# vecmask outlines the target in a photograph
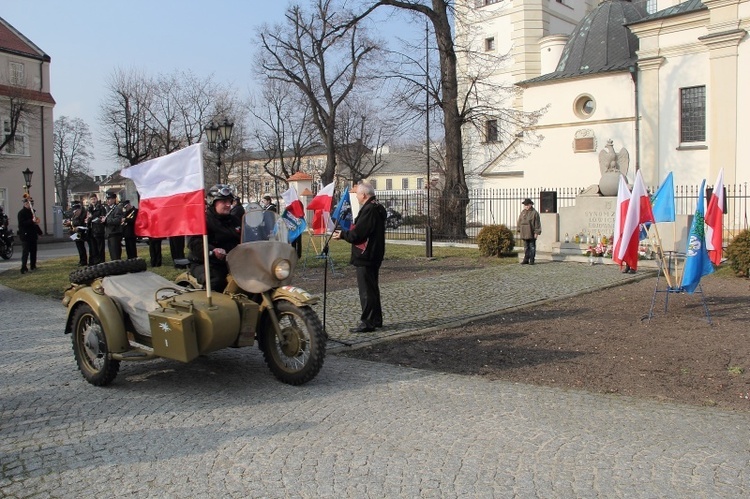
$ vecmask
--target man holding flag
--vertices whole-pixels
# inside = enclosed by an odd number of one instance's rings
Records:
[[[350,333],[364,333],[371,332],[383,325],[382,308],[379,287],[379,270],[383,260],[385,251],[385,231],[386,209],[375,199],[374,190],[371,184],[364,182],[358,185],[356,191],[356,197],[360,207],[357,217],[349,229],[337,230],[332,235],[332,239],[340,239],[348,242],[352,245],[350,263],[356,267],[357,281],[362,312],[358,326],[351,328]]]

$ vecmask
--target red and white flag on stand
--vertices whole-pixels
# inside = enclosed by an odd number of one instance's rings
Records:
[[[331,208],[334,190],[334,183],[332,182],[319,191],[307,207],[308,210],[321,210],[326,212],[330,212]]]
[[[623,226],[622,235],[616,261],[625,263],[633,270],[637,269],[639,254],[638,248],[639,242],[640,224],[647,222],[654,222],[654,218],[649,194],[644,184],[640,170],[638,170],[635,179],[633,189],[631,193],[625,220]]]
[[[705,242],[709,258],[714,265],[720,265],[723,251],[723,217],[725,202],[724,196],[723,175],[723,167],[719,173],[706,209],[705,216]]]
[[[206,235],[205,201],[203,165],[201,144],[195,144],[170,154],[123,169],[121,175],[133,181],[140,195],[139,211],[135,226],[136,235],[157,238],[184,235]]]
[[[620,174],[617,200],[617,204],[615,214],[615,220],[612,245],[613,243],[613,249],[612,253],[614,262],[622,265],[622,258],[619,257],[619,252],[624,225],[631,196],[631,193],[624,176]]]
[[[312,227],[315,234],[325,234],[327,231],[332,230],[333,226],[330,215],[331,208],[334,190],[334,183],[332,182],[318,192],[318,193],[307,206],[307,210],[314,210],[314,214],[312,223]]]

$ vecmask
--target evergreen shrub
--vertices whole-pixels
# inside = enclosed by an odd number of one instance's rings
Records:
[[[727,247],[725,256],[728,258],[731,267],[738,276],[750,277],[750,230],[746,229],[739,233],[731,242]]]
[[[506,225],[489,225],[482,228],[477,236],[477,242],[481,256],[495,256],[499,257],[505,255],[511,254],[515,244],[514,238],[514,234]]]

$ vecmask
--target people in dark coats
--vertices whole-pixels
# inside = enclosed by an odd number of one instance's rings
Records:
[[[264,195],[261,201],[261,206],[265,212],[266,211],[278,212],[278,208],[277,207],[275,203],[274,205],[272,198],[268,195]]]
[[[231,215],[231,208],[234,195],[230,186],[219,184],[209,188],[206,200],[208,206],[206,212],[206,222],[209,257],[210,283],[212,289],[221,292],[226,288],[229,270],[226,260],[226,254],[240,243],[240,220]],[[189,236],[188,241],[190,268],[190,273],[197,279],[200,284],[205,285],[205,270],[203,236]]]
[[[245,213],[245,210],[243,206],[239,197],[235,197],[233,201],[231,211],[231,215],[241,220]]]
[[[106,210],[99,200],[97,195],[93,194],[89,199],[87,222],[89,230],[89,265],[96,265],[105,261],[105,232],[104,219],[106,214]]]
[[[150,263],[151,267],[162,267],[162,238],[155,238],[149,237],[148,242],[149,247]]]
[[[38,236],[43,232],[39,226],[40,221],[34,212],[33,207],[33,199],[28,196],[23,199],[23,207],[18,213],[18,233],[22,243],[22,266],[20,270],[23,275],[29,271],[28,262],[32,271],[36,269]]]
[[[332,238],[345,240],[352,245],[350,263],[356,267],[357,281],[362,312],[358,326],[351,328],[350,333],[362,333],[371,332],[383,325],[382,307],[379,286],[379,270],[385,255],[385,230],[386,210],[377,200],[374,195],[374,189],[371,184],[364,182],[357,185],[356,196],[360,206],[360,210],[350,230],[341,230],[333,233]]]
[[[88,238],[88,229],[86,225],[86,221],[87,213],[79,202],[74,202],[71,207],[73,211],[70,221],[70,228],[71,234],[75,237],[74,241],[79,255],[79,261],[78,266],[87,266],[88,264],[87,242]]]
[[[117,195],[113,192],[109,192],[106,196],[107,209],[104,221],[105,229],[105,235],[111,261],[120,260],[122,256],[123,223],[123,212],[122,208],[117,202]]]
[[[541,233],[541,225],[539,213],[533,207],[533,201],[527,198],[522,201],[523,209],[520,214],[517,221],[517,230],[521,238],[524,242],[525,251],[523,260],[520,264],[525,264],[534,265],[535,261],[536,247],[536,239]]]
[[[135,225],[138,209],[133,206],[129,199],[122,202],[123,214],[123,237],[125,244],[126,255],[127,259],[137,258],[137,238],[135,232]]]
[[[186,239],[184,235],[174,236],[168,238],[170,250],[170,254],[175,268],[185,268],[184,265],[179,264],[175,262],[185,259],[185,249]]]

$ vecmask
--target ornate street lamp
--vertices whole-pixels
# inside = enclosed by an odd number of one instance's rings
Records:
[[[24,179],[25,184],[24,187],[25,193],[28,194],[31,187],[31,181],[33,173],[33,171],[29,170],[28,166],[25,171],[22,172]]]
[[[221,168],[222,164],[221,160],[221,156],[228,148],[232,133],[234,124],[230,122],[225,118],[222,124],[216,124],[212,121],[205,129],[209,149],[217,153],[217,183],[221,183]]]

